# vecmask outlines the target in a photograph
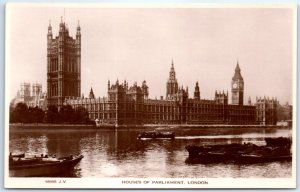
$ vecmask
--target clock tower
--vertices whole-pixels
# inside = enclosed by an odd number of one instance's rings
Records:
[[[235,69],[235,73],[233,77],[232,78],[231,86],[232,98],[232,104],[235,105],[243,105],[244,87],[244,82],[243,78],[241,74],[241,72],[238,62],[237,65]]]
[[[169,73],[169,78],[166,85],[166,90],[167,88],[166,95],[166,99],[168,100],[172,100],[176,97],[174,97],[178,92],[178,83],[176,77],[176,75],[174,67],[173,60],[172,61],[171,69]]]

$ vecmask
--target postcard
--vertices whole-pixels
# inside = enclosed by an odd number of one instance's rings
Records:
[[[147,188],[171,189],[190,188],[296,188],[296,48],[297,24],[296,5],[286,5],[162,4],[79,4],[7,3],[6,8],[5,48],[6,52],[5,69],[6,80],[5,85],[5,188],[12,188]]]

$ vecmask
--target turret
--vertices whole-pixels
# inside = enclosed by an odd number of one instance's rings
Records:
[[[142,91],[144,98],[144,99],[148,99],[149,91],[148,92],[148,87],[145,80],[144,80],[142,84]]]
[[[248,99],[248,105],[252,105],[251,98],[250,96]]]
[[[81,29],[79,23],[79,19],[78,22],[77,28],[76,37],[80,37],[81,35]]]
[[[95,95],[94,95],[92,87],[91,88],[89,95],[90,100],[91,99],[95,99]]]
[[[189,96],[188,89],[188,85],[186,88],[186,92],[187,98]]]
[[[51,62],[50,64],[51,58],[51,46],[53,37],[52,30],[51,21],[49,21],[48,31],[47,36],[47,71],[50,72],[51,68]],[[49,89],[48,92],[50,91]],[[48,76],[47,78],[49,78]]]
[[[217,104],[221,104],[226,105],[228,104],[228,94],[225,94],[224,90],[223,92],[219,91],[219,94],[216,90],[215,92],[215,100]]]
[[[61,16],[60,28],[59,29],[59,33],[61,33],[65,31],[65,22],[64,24],[63,20]]]
[[[200,100],[200,91],[198,83],[198,80],[196,83],[194,94],[194,99],[196,100]]]

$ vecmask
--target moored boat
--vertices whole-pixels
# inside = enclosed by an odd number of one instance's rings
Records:
[[[292,139],[288,137],[280,137],[276,138],[268,137],[269,138],[265,138],[266,145],[269,146],[291,146],[292,142]]]
[[[13,157],[18,157],[22,158],[25,157],[25,153],[19,154],[14,154],[14,155],[10,153],[10,156]]]
[[[28,158],[22,158],[20,157],[16,158],[12,156],[10,156],[9,161],[9,175],[12,177],[28,177],[43,176],[47,176],[63,174],[70,171],[74,169],[75,166],[80,162],[84,155],[74,156],[69,156],[65,158],[58,158],[45,156]]]
[[[175,137],[175,133],[173,132],[165,132],[151,131],[147,131],[149,132],[144,132],[139,134],[137,138],[140,139],[174,139]]]
[[[250,143],[245,143],[243,144],[232,144],[216,145],[198,146],[192,145],[186,146],[186,150],[189,152],[189,156],[186,161],[186,163],[235,163],[239,164],[240,163],[244,164],[259,163],[263,163],[277,161],[292,161],[292,155],[290,151],[290,145],[272,146],[268,145],[260,146]]]

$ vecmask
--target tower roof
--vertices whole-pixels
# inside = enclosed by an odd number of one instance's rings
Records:
[[[79,21],[78,19],[77,30],[78,31],[80,31],[80,26]]]
[[[89,97],[90,99],[94,99],[95,98],[92,87],[91,86],[90,94],[89,92]]]
[[[236,70],[240,71],[239,63],[237,61],[237,65],[235,70],[238,71]]]
[[[197,80],[195,87],[195,92],[199,92],[199,85]]]
[[[172,59],[172,61],[171,68],[169,74],[169,82],[177,82],[175,69],[174,68],[174,64]]]
[[[241,70],[240,69],[238,61],[235,69],[235,73],[233,77],[232,76],[232,80],[239,80],[237,79],[242,80],[243,80],[243,78],[241,74]]]

